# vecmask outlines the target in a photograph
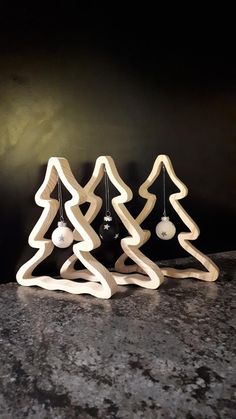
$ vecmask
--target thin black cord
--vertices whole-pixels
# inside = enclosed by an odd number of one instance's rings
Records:
[[[106,213],[110,213],[110,197],[109,182],[107,173],[106,168],[104,168],[105,176],[105,199],[106,209]]]
[[[63,199],[62,192],[61,181],[59,177],[58,179],[58,197],[59,205],[60,217],[60,221],[64,222],[64,218],[63,203]]]
[[[163,179],[163,216],[166,217],[166,175],[165,177],[166,171],[164,163],[162,163]]]

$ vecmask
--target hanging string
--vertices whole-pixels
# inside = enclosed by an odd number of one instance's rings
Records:
[[[109,181],[107,173],[106,168],[104,168],[105,178],[105,200],[106,210],[106,214],[110,215],[111,214],[110,211],[110,196]]]
[[[59,207],[60,217],[60,221],[64,222],[64,218],[63,203],[62,189],[61,182],[60,178],[58,178],[58,195]]]
[[[162,163],[163,180],[163,216],[166,217],[166,178],[165,174],[166,176],[166,171],[164,163]]]

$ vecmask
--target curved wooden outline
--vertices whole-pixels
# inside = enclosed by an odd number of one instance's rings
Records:
[[[111,156],[99,156],[96,161],[93,173],[91,178],[84,188],[87,198],[87,202],[91,202],[89,208],[85,215],[86,219],[89,223],[96,217],[102,206],[102,199],[93,192],[101,181],[104,174],[104,167],[110,180],[120,193],[120,195],[112,199],[112,205],[119,218],[131,236],[121,239],[121,245],[124,252],[140,267],[140,271],[143,275],[139,273],[135,273],[131,275],[123,275],[119,273],[113,273],[113,276],[119,285],[135,284],[145,288],[154,289],[158,288],[163,280],[163,275],[157,265],[141,253],[139,249],[146,240],[146,233],[131,215],[124,204],[130,201],[133,196],[131,189],[125,184],[119,175],[114,162]],[[80,271],[76,271],[74,267],[76,260],[76,255],[71,255],[64,264],[61,269],[61,276],[71,279],[75,279],[80,275],[84,275],[85,279],[93,280],[90,275],[86,270]],[[74,233],[75,240],[81,240],[79,232],[75,230]]]
[[[38,221],[32,231],[29,237],[29,245],[34,248],[38,249],[35,255],[18,270],[16,277],[18,283],[25,286],[31,286],[35,285],[50,290],[61,290],[75,294],[80,294],[84,293],[92,295],[99,298],[109,298],[118,290],[117,285],[110,272],[90,254],[92,250],[100,246],[101,242],[99,237],[85,218],[80,210],[79,205],[86,201],[86,195],[81,187],[77,182],[72,173],[68,162],[65,158],[51,157],[48,162],[45,178],[35,197],[36,204],[44,208],[44,209]],[[45,239],[44,236],[56,215],[58,211],[59,205],[58,200],[50,198],[50,196],[58,181],[58,176],[64,185],[73,197],[65,203],[65,211],[69,219],[74,227],[80,234],[82,241],[73,245],[73,251],[76,256],[84,265],[90,273],[91,278],[95,277],[100,283],[91,282],[83,283],[78,283],[65,279],[55,279],[49,276],[45,276],[33,277],[32,272],[39,263],[45,259],[52,253],[54,246],[51,239]]]
[[[183,208],[178,201],[187,196],[188,190],[184,183],[175,174],[170,158],[166,155],[159,155],[155,161],[152,170],[147,179],[139,188],[139,192],[140,196],[147,200],[145,206],[136,219],[137,223],[140,225],[147,217],[153,209],[156,201],[156,195],[150,193],[148,190],[157,178],[159,176],[163,163],[169,176],[180,192],[176,193],[170,195],[169,200],[171,204],[181,219],[189,229],[191,232],[182,232],[178,234],[178,240],[182,248],[194,257],[206,268],[207,272],[196,269],[176,269],[168,267],[161,269],[164,276],[176,278],[195,278],[206,281],[215,281],[219,275],[219,270],[213,261],[198,250],[188,240],[196,240],[200,233],[199,228]],[[115,264],[115,267],[118,272],[126,273],[136,271],[140,272],[140,268],[136,265],[124,265],[128,257],[124,252],[118,259]],[[150,231],[146,236],[146,242],[150,236]]]

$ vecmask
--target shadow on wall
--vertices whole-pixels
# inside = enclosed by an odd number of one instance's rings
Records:
[[[3,259],[2,269],[3,275],[0,282],[4,282],[15,281],[16,273],[20,266],[35,254],[36,249],[32,249],[28,244],[28,237],[39,217],[42,211],[42,208],[37,206],[34,199],[34,196],[42,181],[45,175],[46,168],[46,164],[39,168],[35,183],[37,186],[35,190],[28,189],[29,184],[27,183],[20,188],[14,188],[14,195],[10,189],[10,193],[1,192],[1,196],[6,196],[3,200],[3,205],[1,205],[1,218],[5,220],[3,227],[1,245],[1,254],[6,255]]]
[[[0,240],[1,268],[1,278],[0,282],[7,282],[15,280],[16,268],[19,257],[22,253],[22,249],[24,249],[25,245],[24,241],[25,235],[25,228],[26,214],[22,210],[17,201],[14,200],[14,197],[10,196],[2,189],[0,190],[1,202],[1,216],[2,224]]]

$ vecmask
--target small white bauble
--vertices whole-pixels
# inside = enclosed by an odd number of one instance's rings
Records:
[[[165,216],[164,215],[161,219],[161,221],[157,224],[156,229],[156,233],[159,238],[163,240],[169,240],[173,238],[176,232],[176,229],[174,224],[170,221],[169,222],[169,217]]]
[[[62,221],[59,221],[58,223],[58,227],[53,231],[52,236],[52,241],[55,246],[59,248],[65,248],[69,247],[72,243],[74,239],[73,237],[73,233],[66,223]]]

